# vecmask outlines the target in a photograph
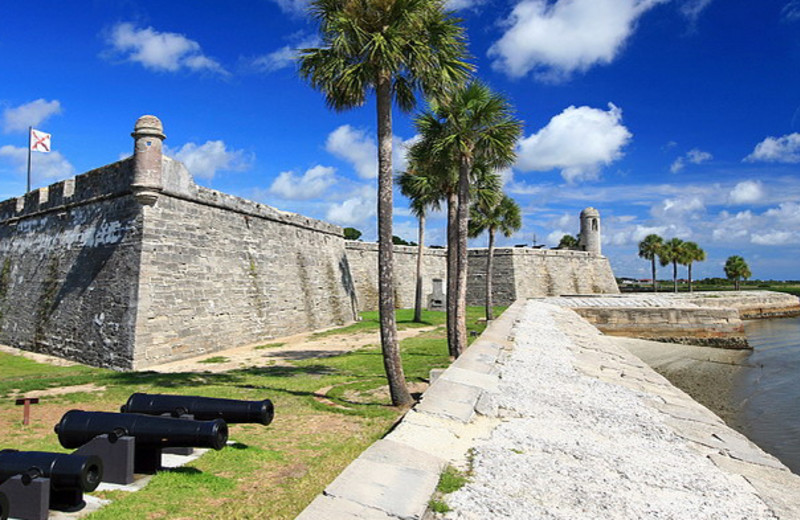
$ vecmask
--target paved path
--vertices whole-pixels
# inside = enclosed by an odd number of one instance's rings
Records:
[[[541,302],[517,303],[487,329],[486,333],[429,388],[420,404],[388,435],[355,460],[297,519],[301,520],[376,519],[417,519],[432,514],[424,512],[440,471],[447,464],[466,465],[466,453],[471,453],[471,480],[463,489],[445,497],[452,510],[444,519],[689,519],[800,519],[800,478],[726,425],[720,419],[665,380],[612,339],[601,334],[571,310]]]

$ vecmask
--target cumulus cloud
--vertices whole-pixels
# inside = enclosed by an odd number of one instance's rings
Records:
[[[800,204],[793,202],[780,203],[777,208],[773,208],[766,211],[764,215],[769,218],[773,219],[777,222],[787,226],[796,227],[800,227]]]
[[[321,195],[336,182],[335,175],[335,168],[317,165],[308,170],[302,175],[298,175],[291,171],[281,172],[269,188],[269,192],[285,199],[296,200],[305,200],[318,197]]]
[[[75,170],[71,163],[62,155],[58,151],[46,153],[33,153],[31,156],[31,172],[34,182],[41,180],[49,180],[69,178],[74,175]],[[17,147],[10,145],[0,146],[0,158],[10,163],[16,172],[22,174],[27,174],[27,162],[28,152],[27,147]]]
[[[184,69],[192,71],[207,71],[227,75],[228,73],[219,62],[203,54],[200,44],[179,33],[159,32],[151,27],[143,28],[138,28],[131,23],[119,23],[110,30],[106,41],[111,46],[112,52],[123,56],[129,61],[136,62],[151,70],[175,72]]]
[[[778,138],[774,137],[768,137],[756,146],[753,152],[744,159],[747,162],[756,162],[761,161],[765,162],[796,163],[800,162],[800,133],[793,133]]]
[[[702,163],[713,159],[713,155],[708,152],[700,150],[695,148],[691,150],[684,155],[676,159],[670,167],[670,171],[673,173],[677,173],[682,170],[683,170],[687,162],[694,164],[702,164]]]
[[[493,58],[493,67],[513,77],[522,77],[532,72],[538,78],[551,81],[563,80],[576,71],[585,71],[597,64],[607,64],[613,61],[635,29],[636,21],[649,9],[668,0],[560,0],[553,2],[546,0],[523,0],[517,3],[505,24],[507,29],[501,38],[490,47],[489,56]]]
[[[546,171],[560,168],[562,177],[569,182],[596,179],[602,166],[607,165],[622,157],[622,149],[630,140],[632,135],[622,123],[622,110],[610,103],[608,111],[584,106],[578,107],[570,106],[560,114],[552,118],[548,124],[538,132],[519,141],[517,167],[524,171]]]
[[[357,193],[340,203],[335,203],[330,206],[325,219],[341,226],[352,226],[357,227],[366,223],[374,219],[377,212],[377,191],[372,187],[364,186]]]
[[[242,171],[248,169],[252,164],[253,156],[248,154],[243,150],[229,150],[224,142],[220,140],[213,140],[200,145],[192,142],[184,144],[181,148],[174,150],[167,148],[166,153],[183,162],[195,178],[212,179],[218,171]]]
[[[756,234],[751,235],[751,243],[758,245],[772,246],[785,245],[796,241],[793,233],[786,231],[776,231],[772,232]]]
[[[364,179],[376,178],[378,174],[377,147],[374,138],[363,130],[355,128],[349,125],[342,125],[329,134],[326,143],[326,150],[333,155],[350,163],[354,168],[358,176]],[[405,140],[397,136],[393,136],[393,152],[392,163],[394,171],[404,171],[407,166],[406,152],[408,147],[418,140],[420,136],[416,135],[409,139]]]
[[[756,203],[762,200],[765,195],[762,183],[758,181],[748,181],[739,182],[730,192],[729,197],[729,202],[732,204],[749,204]]]
[[[26,132],[29,126],[37,127],[50,117],[61,113],[62,109],[59,100],[46,101],[45,99],[39,99],[16,107],[3,109],[2,124],[4,133],[19,132]]]

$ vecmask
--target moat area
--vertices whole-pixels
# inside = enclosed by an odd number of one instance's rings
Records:
[[[768,452],[776,456],[794,472],[800,475],[800,383],[800,317],[790,318],[746,321],[746,333],[753,350],[743,361],[745,367],[732,381],[731,399],[738,410],[730,419],[732,425]]]

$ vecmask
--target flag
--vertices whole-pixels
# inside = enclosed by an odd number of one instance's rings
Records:
[[[51,134],[45,133],[31,128],[30,133],[30,151],[47,152],[51,152]]]

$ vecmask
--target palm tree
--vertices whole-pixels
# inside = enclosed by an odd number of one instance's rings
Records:
[[[411,169],[397,176],[396,182],[400,188],[403,195],[410,199],[410,208],[412,212],[418,219],[419,226],[418,233],[418,250],[417,257],[414,320],[416,322],[422,322],[422,302],[423,298],[422,289],[423,280],[422,271],[424,244],[425,220],[428,209],[438,210],[443,196],[439,179],[425,170],[415,170]]]
[[[660,263],[663,267],[671,263],[673,266],[673,276],[674,292],[678,293],[677,282],[677,265],[682,259],[682,249],[683,241],[678,238],[673,238],[663,244],[658,253]]]
[[[488,87],[477,81],[471,83],[431,102],[430,109],[418,117],[415,122],[424,143],[434,154],[448,159],[458,167],[458,181],[455,237],[448,231],[448,248],[456,248],[456,305],[452,353],[456,358],[467,345],[466,328],[467,244],[470,194],[470,182],[474,179],[475,165],[479,164],[490,171],[510,166],[515,158],[514,148],[522,130],[522,123],[513,116],[512,107],[503,96],[492,92]]]
[[[693,241],[688,241],[683,243],[683,260],[682,264],[687,266],[688,270],[689,293],[693,292],[692,279],[692,264],[695,262],[705,261],[706,257],[706,252]]]
[[[652,271],[653,292],[657,292],[656,267],[656,259],[663,244],[663,238],[656,234],[649,234],[639,244],[639,249],[638,256],[651,261]]]
[[[559,249],[573,250],[578,248],[579,244],[579,239],[572,235],[566,234],[562,236],[562,237],[557,247]]]
[[[486,274],[486,292],[485,303],[486,321],[493,320],[492,297],[493,262],[495,232],[500,231],[505,237],[510,237],[515,231],[519,230],[522,224],[520,206],[508,195],[504,195],[497,204],[489,205],[478,203],[473,204],[470,211],[469,232],[469,238],[475,238],[483,232],[488,230],[488,248]]]
[[[740,279],[747,279],[753,276],[744,258],[738,255],[733,255],[727,259],[724,267],[724,271],[727,278],[734,281],[735,285],[735,290],[740,290]]]
[[[410,111],[416,104],[415,92],[421,90],[428,95],[440,94],[465,80],[472,67],[466,63],[466,48],[464,32],[458,21],[443,9],[443,3],[438,0],[313,0],[309,11],[319,24],[321,46],[301,50],[299,74],[315,88],[323,92],[329,108],[340,111],[364,105],[368,92],[374,91],[376,96],[378,147],[379,311],[383,358],[393,404],[406,406],[413,402],[406,385],[398,348],[396,325],[394,311],[392,221],[392,100],[404,111]]]

